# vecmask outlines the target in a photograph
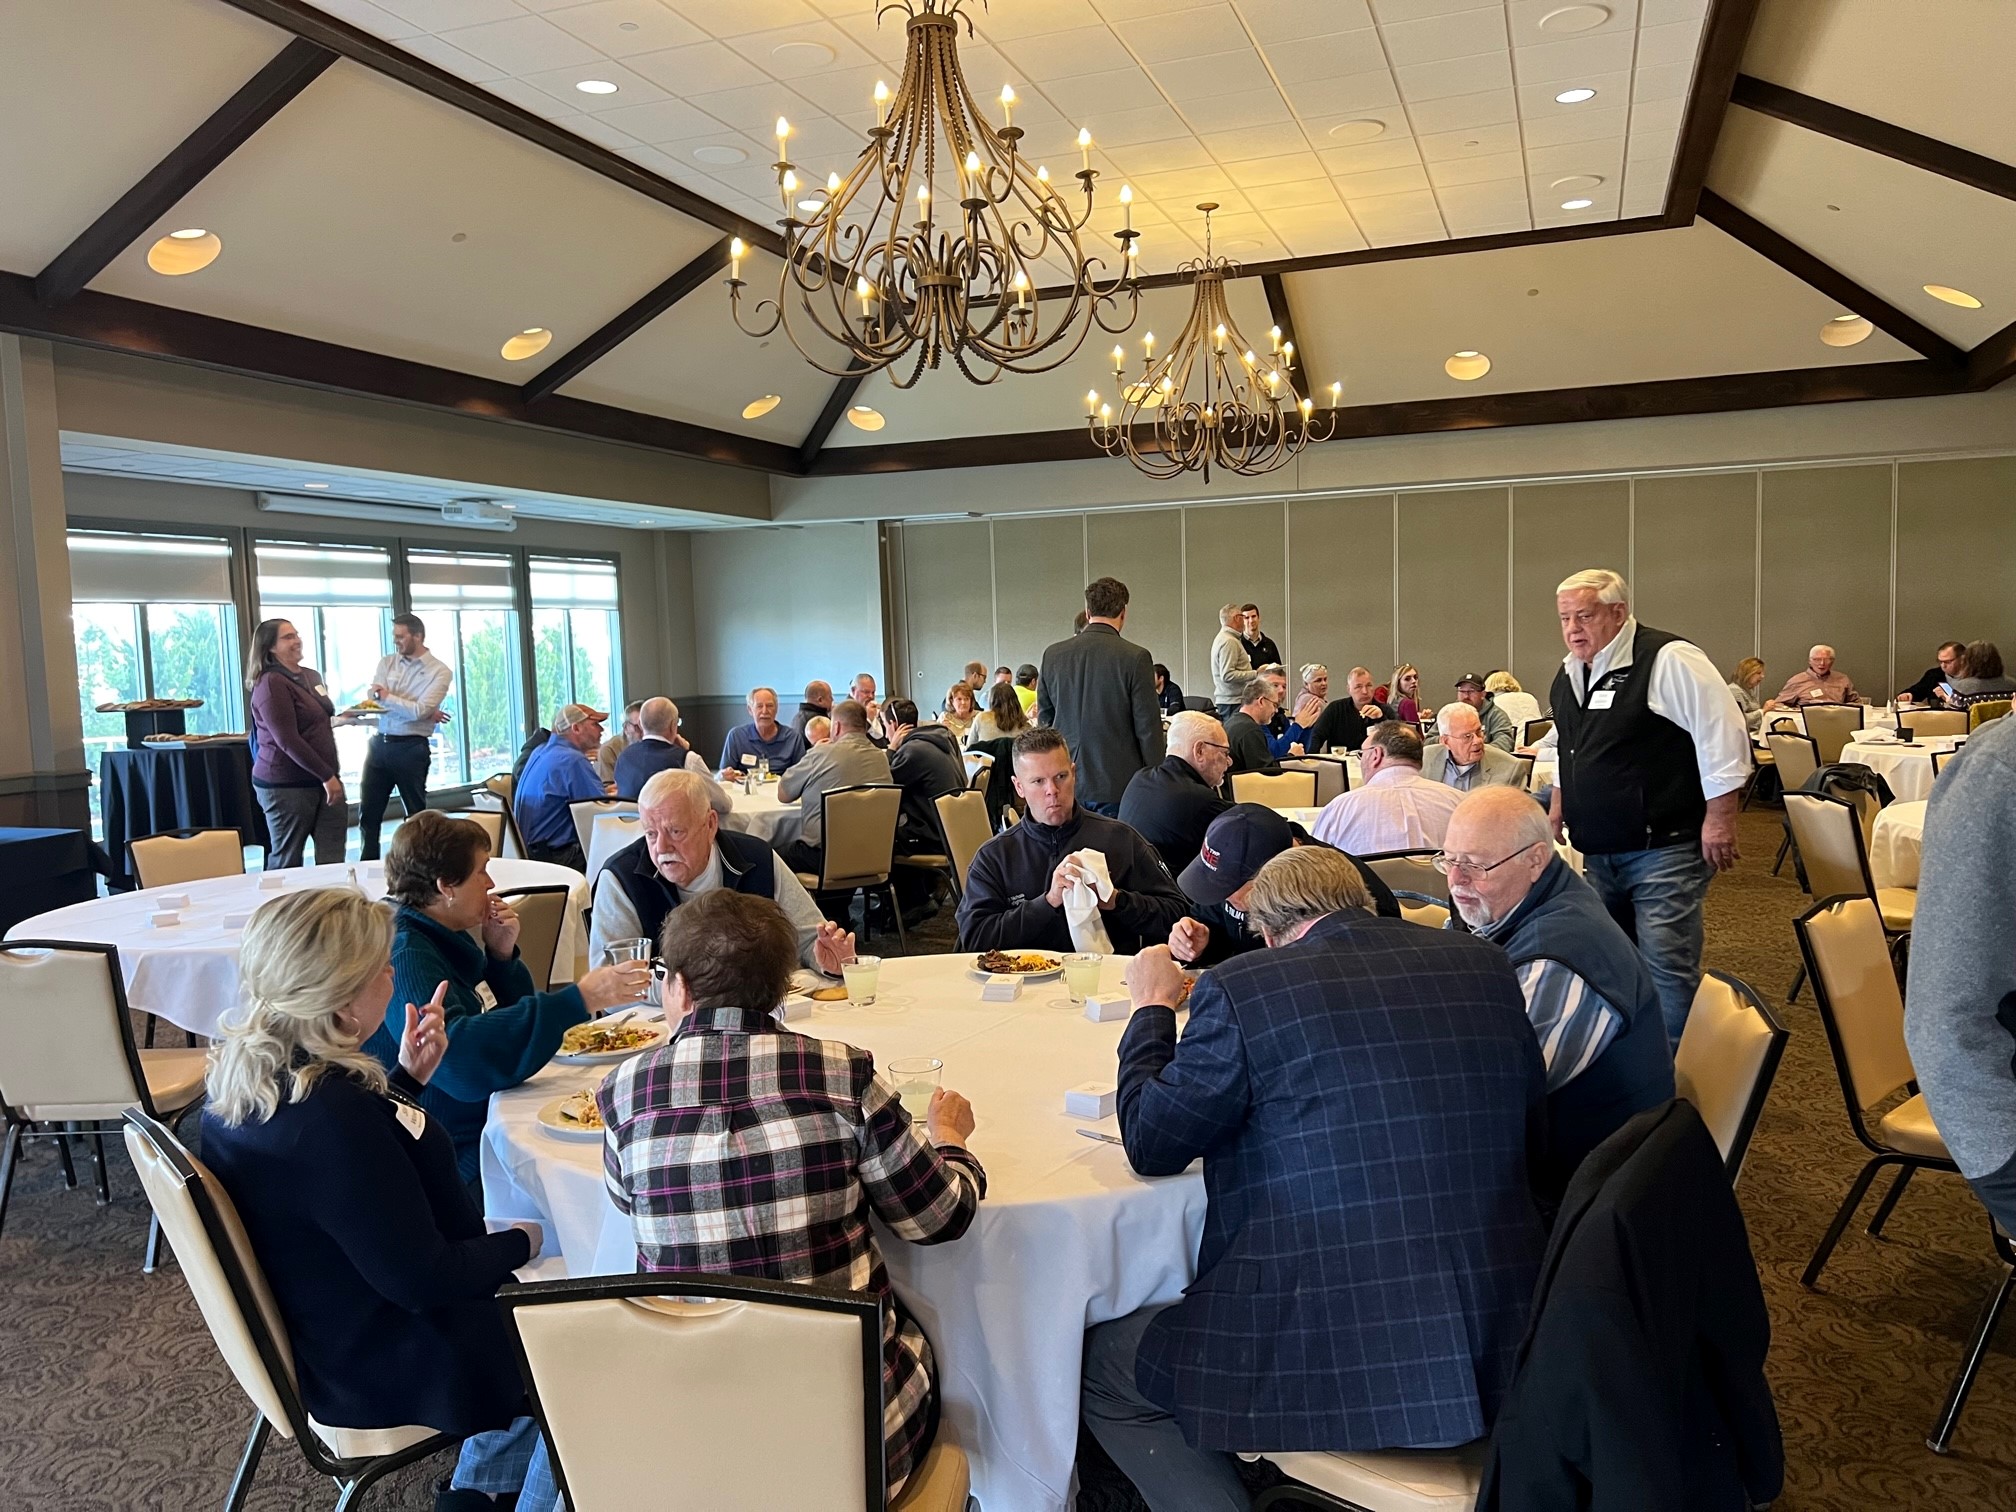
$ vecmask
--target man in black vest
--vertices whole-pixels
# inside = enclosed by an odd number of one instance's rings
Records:
[[[642,837],[612,856],[598,879],[591,922],[591,957],[597,962],[611,942],[642,937],[656,943],[666,916],[688,899],[723,888],[774,899],[798,934],[800,964],[834,978],[854,955],[854,936],[825,920],[794,874],[765,842],[747,834],[721,829],[703,778],[685,770],[658,772],[645,784],[638,801]]]
[[[1642,953],[1656,983],[1668,1036],[1677,1044],[1701,976],[1704,897],[1711,877],[1738,860],[1735,826],[1739,792],[1748,780],[1752,761],[1746,725],[1724,678],[1699,648],[1675,635],[1640,625],[1630,611],[1627,582],[1613,571],[1591,568],[1567,578],[1557,588],[1557,610],[1568,652],[1551,693],[1560,766],[1549,812],[1557,839],[1565,825],[1574,845],[1586,855],[1586,879]]]

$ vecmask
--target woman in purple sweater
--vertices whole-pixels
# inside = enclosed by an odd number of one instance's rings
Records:
[[[313,835],[317,864],[341,863],[345,855],[348,813],[332,726],[335,707],[317,672],[301,665],[303,647],[300,635],[289,620],[267,620],[256,627],[246,677],[256,749],[252,778],[271,836],[266,865],[268,871],[301,866],[307,840]]]

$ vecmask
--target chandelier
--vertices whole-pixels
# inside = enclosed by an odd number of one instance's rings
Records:
[[[806,185],[789,157],[790,122],[778,119],[778,181],[786,246],[777,296],[760,300],[745,320],[741,263],[748,250],[740,238],[731,243],[730,304],[738,328],[760,339],[780,328],[811,365],[835,376],[887,369],[900,389],[949,359],[971,382],[992,383],[1003,373],[1051,371],[1074,356],[1094,324],[1115,335],[1131,326],[1139,302],[1131,212],[1116,233],[1118,270],[1102,285],[1105,258],[1088,253],[1080,237],[1092,217],[1095,179],[1089,130],[1079,131],[1081,206],[1074,214],[1047,171],[1021,154],[1022,129],[1012,125],[1013,88],[1001,90],[1003,125],[997,129],[980,112],[958,61],[962,0],[894,0],[908,14],[905,65],[893,98],[883,82],[874,91],[878,123],[849,173],[829,175],[823,195]],[[1038,286],[1046,265],[1066,279],[1060,288]]]
[[[1157,359],[1153,332],[1144,335],[1140,377],[1128,380],[1125,349],[1116,345],[1111,355],[1122,406],[1118,415],[1094,390],[1085,396],[1092,441],[1110,456],[1124,456],[1143,473],[1163,480],[1200,470],[1207,482],[1213,468],[1249,477],[1278,469],[1311,443],[1335,436],[1341,383],[1331,384],[1331,403],[1323,422],[1316,421],[1313,401],[1298,389],[1294,375],[1296,349],[1277,326],[1270,330],[1268,355],[1261,359],[1237,328],[1225,299],[1225,281],[1239,275],[1236,262],[1212,256],[1210,217],[1216,203],[1198,205],[1205,216],[1205,256],[1182,263],[1180,271],[1194,274],[1192,308],[1175,342]]]

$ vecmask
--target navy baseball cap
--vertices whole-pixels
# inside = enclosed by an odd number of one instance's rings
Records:
[[[1271,808],[1242,802],[1221,813],[1208,827],[1198,857],[1185,867],[1178,880],[1180,889],[1193,903],[1220,904],[1251,880],[1268,860],[1292,847],[1296,832],[1288,820]]]

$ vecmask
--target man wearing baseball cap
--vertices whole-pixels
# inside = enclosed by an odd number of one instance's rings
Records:
[[[561,864],[586,873],[586,861],[569,807],[572,802],[607,797],[609,792],[595,771],[591,760],[601,741],[607,714],[580,703],[564,705],[553,718],[551,736],[527,760],[514,792],[513,813],[531,859]]]
[[[1330,850],[1271,808],[1245,802],[1231,806],[1208,826],[1199,855],[1178,875],[1178,886],[1192,905],[1190,914],[1174,924],[1167,943],[1175,959],[1200,968],[1263,946],[1262,936],[1249,928],[1244,905],[1255,876],[1267,861],[1292,848],[1311,845]],[[1400,911],[1390,888],[1357,858],[1351,857],[1372,897],[1375,913],[1398,918]]]
[[[1456,680],[1455,687],[1458,700],[1478,710],[1487,743],[1509,753],[1513,751],[1517,743],[1517,737],[1511,719],[1491,701],[1486,691],[1484,675],[1468,671]]]

